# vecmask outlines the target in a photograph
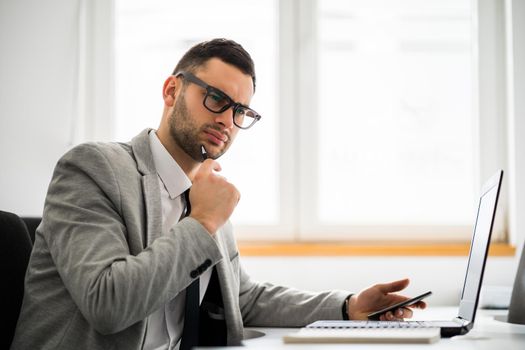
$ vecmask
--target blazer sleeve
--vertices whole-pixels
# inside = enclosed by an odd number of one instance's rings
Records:
[[[320,319],[329,319],[338,320],[342,319],[342,308],[344,301],[351,293],[347,291],[337,290],[317,293],[302,291],[296,289],[264,283],[254,282],[240,265],[240,289],[239,302],[243,321],[245,326],[278,327],[301,327]]]
[[[66,289],[85,318],[96,330],[104,334],[116,333],[145,318],[187,287],[195,277],[190,274],[208,259],[212,265],[223,259],[217,243],[197,221],[191,218],[186,218],[180,222],[166,235],[160,237],[147,247],[131,248],[130,241],[141,241],[140,236],[146,237],[145,213],[131,213],[132,208],[139,208],[144,199],[139,179],[136,186],[125,186],[135,181],[133,177],[139,178],[136,169],[121,162],[122,157],[111,158],[102,146],[86,143],[71,150],[58,162],[49,188],[44,210],[42,232],[50,254]]]

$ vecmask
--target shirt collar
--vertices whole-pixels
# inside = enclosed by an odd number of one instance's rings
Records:
[[[165,187],[169,194],[170,199],[176,198],[182,194],[185,191],[190,188],[192,183],[178,164],[162,144],[156,134],[156,130],[151,130],[149,136],[150,144],[154,162],[158,174]]]

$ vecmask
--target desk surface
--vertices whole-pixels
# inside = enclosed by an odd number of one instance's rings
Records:
[[[525,325],[513,325],[499,320],[506,318],[507,311],[483,310],[478,311],[473,329],[467,335],[448,338],[444,338],[433,344],[329,344],[284,344],[281,337],[298,329],[290,328],[247,328],[248,332],[264,332],[264,336],[243,341],[246,348],[263,349],[307,349],[311,350],[326,349],[348,349],[350,345],[352,349],[388,348],[389,349],[432,349],[491,350],[525,350]],[[414,319],[423,320],[450,320],[457,315],[457,307],[437,307],[424,310],[416,311]]]

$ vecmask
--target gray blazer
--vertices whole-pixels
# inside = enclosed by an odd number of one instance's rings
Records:
[[[318,319],[342,319],[341,306],[349,292],[341,291],[310,293],[253,281],[242,268],[231,225],[227,224],[213,237],[195,220],[189,217],[182,220],[171,229],[167,235],[161,236],[161,205],[159,184],[149,144],[148,130],[144,130],[128,144],[110,143],[88,143],[73,148],[60,159],[55,169],[46,198],[42,222],[38,229],[26,277],[24,301],[11,349],[141,349],[145,338],[148,316],[185,289],[193,281],[189,274],[209,258],[216,267],[223,297],[228,334],[228,345],[239,345],[243,336],[243,326],[300,326]]]

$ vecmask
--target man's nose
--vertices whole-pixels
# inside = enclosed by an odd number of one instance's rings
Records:
[[[229,129],[233,128],[234,125],[233,120],[233,110],[232,108],[228,108],[228,109],[221,113],[216,114],[215,121],[217,123],[219,123],[223,125],[225,129]]]

